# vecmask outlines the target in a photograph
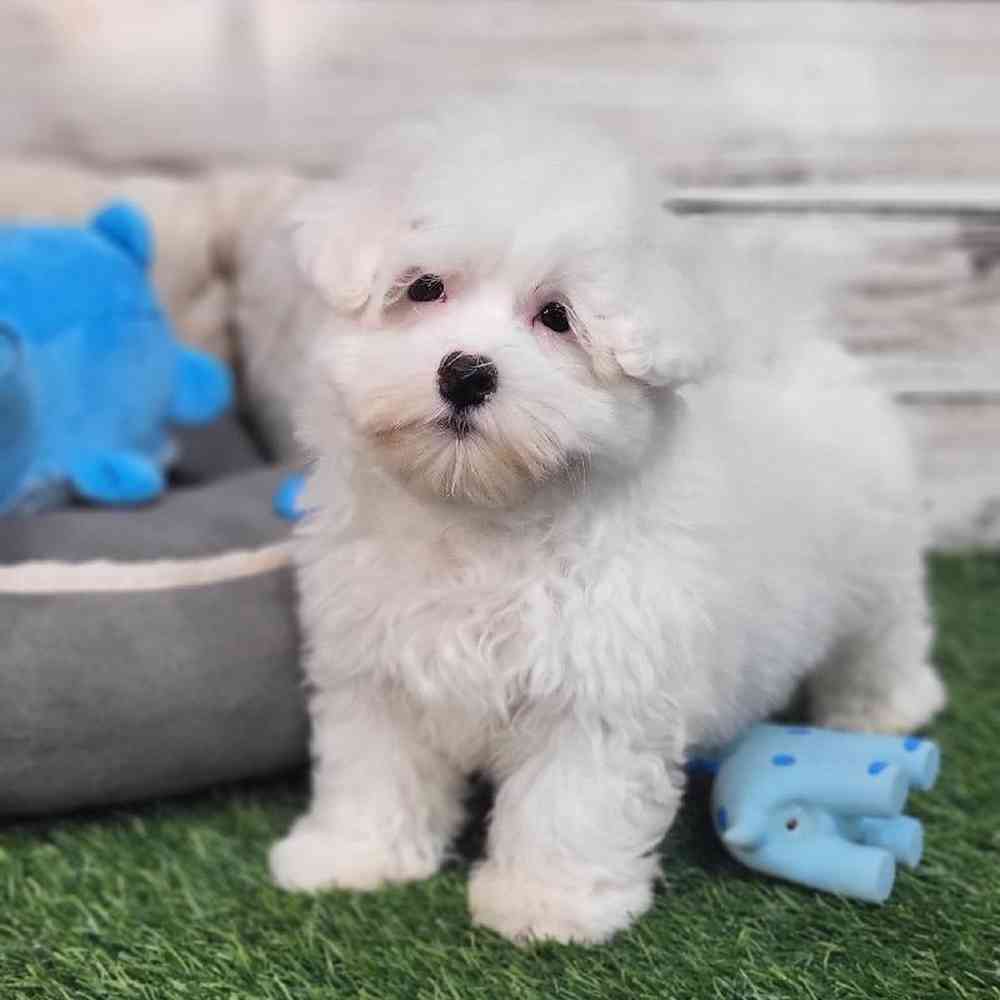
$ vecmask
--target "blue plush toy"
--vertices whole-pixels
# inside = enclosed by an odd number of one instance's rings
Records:
[[[711,798],[715,827],[724,845],[736,859],[754,869],[816,888],[872,902],[884,902],[892,890],[897,862],[915,868],[922,856],[923,832],[919,820],[901,814],[910,788],[930,789],[936,780],[941,756],[937,745],[928,740],[826,730],[808,727],[759,724],[728,748],[717,761],[697,761],[715,773]]]
[[[176,340],[147,278],[154,251],[150,227],[143,213],[126,202],[114,202],[101,209],[87,227],[48,225],[0,225],[0,513],[35,510],[61,502],[72,492],[95,503],[126,504],[153,500],[164,488],[164,468],[173,455],[168,425],[198,424],[212,420],[229,406],[233,391],[229,369],[208,355],[184,347]]]

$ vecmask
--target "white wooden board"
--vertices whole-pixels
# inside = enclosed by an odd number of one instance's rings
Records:
[[[996,179],[1000,174],[1000,5],[989,3],[723,2],[601,2],[497,0],[3,0],[0,17],[0,150],[68,154],[101,163],[193,167],[223,160],[283,162],[310,169],[329,168],[380,121],[435,105],[449,95],[516,93],[542,104],[583,109],[631,134],[669,175],[691,182],[911,177]]]

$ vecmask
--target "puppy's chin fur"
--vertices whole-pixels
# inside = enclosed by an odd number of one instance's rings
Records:
[[[510,508],[518,506],[533,495],[543,484],[575,475],[578,479],[584,472],[584,458],[564,456],[545,442],[499,440],[481,425],[453,427],[449,421],[442,424],[422,424],[394,428],[372,434],[370,439],[373,456],[411,490],[418,494],[493,508]]]
[[[603,942],[651,905],[657,846],[680,805],[684,748],[723,742],[780,707],[803,680],[818,723],[881,730],[919,727],[943,704],[943,689],[927,658],[929,638],[912,472],[899,420],[847,355],[785,309],[790,283],[767,284],[752,252],[729,257],[658,214],[623,155],[551,121],[537,127],[493,113],[438,124],[417,143],[385,144],[357,171],[298,214],[300,248],[324,304],[298,320],[290,338],[309,360],[291,391],[302,398],[300,437],[316,460],[296,548],[316,765],[311,809],[271,854],[274,879],[290,889],[357,888],[426,877],[439,866],[460,823],[463,775],[485,768],[499,784],[486,859],[470,880],[472,918],[510,937]],[[455,351],[490,359],[499,378],[458,427],[438,380],[439,366]],[[448,292],[438,302],[408,302],[400,292],[414,273],[441,275]],[[568,304],[573,331],[550,330],[538,318],[552,300]]]
[[[426,392],[413,393],[413,378],[433,382],[434,372],[417,370],[397,385],[380,385],[376,392],[357,395],[352,413],[357,434],[353,445],[418,496],[493,508],[517,507],[545,484],[582,470],[582,457],[573,458],[565,452],[552,429],[537,421],[521,421],[514,434],[506,430],[500,414],[489,403],[471,412],[454,412],[440,401],[428,401]]]

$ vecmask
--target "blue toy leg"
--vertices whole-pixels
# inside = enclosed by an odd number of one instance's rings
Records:
[[[940,764],[940,750],[933,741],[915,737],[828,730],[812,727],[780,727],[767,725],[756,728],[767,733],[770,738],[781,742],[782,748],[795,754],[800,747],[804,752],[818,753],[830,760],[853,760],[870,765],[881,762],[895,765],[906,773],[909,783],[921,790],[929,790],[936,780]]]
[[[178,361],[178,369],[176,386],[168,415],[168,420],[181,425],[206,423],[220,415],[231,404],[233,396],[233,380],[229,369],[215,358],[203,353],[182,348]]]
[[[776,755],[770,762],[777,774],[769,776],[768,796],[774,795],[774,803],[806,802],[836,816],[851,817],[894,817],[901,813],[909,788],[907,776],[900,768],[880,761],[878,768],[863,765],[862,761],[854,762],[852,767],[829,765],[803,767],[794,762],[792,755]],[[712,792],[715,808],[724,808],[729,818],[719,831],[725,843],[731,848],[747,850],[757,848],[765,839],[772,807],[734,809],[732,799],[726,793],[725,782],[717,780]],[[762,787],[760,774],[744,775],[743,793]],[[793,770],[797,765],[799,769],[798,779]],[[727,770],[728,762],[720,770]]]
[[[819,838],[811,845],[808,852],[791,852],[783,858],[780,868],[766,868],[770,873],[817,889],[876,903],[884,902],[890,895],[895,879],[895,859],[889,851],[879,847],[858,845],[833,835]]]
[[[887,758],[906,772],[912,785],[921,790],[930,790],[936,782],[940,767],[940,750],[935,742],[911,736],[896,740]]]
[[[273,497],[273,507],[276,514],[286,520],[294,522],[300,519],[306,513],[300,504],[300,497],[306,481],[305,475],[301,473],[295,473],[288,476],[281,482]]]
[[[861,760],[850,765],[814,767],[807,773],[807,782],[795,797],[823,807],[838,815],[857,816],[891,817],[901,813],[909,791],[909,781],[905,772],[895,765],[879,761],[871,763]]]
[[[73,459],[70,465],[69,475],[73,487],[82,498],[99,503],[125,505],[146,502],[154,499],[163,492],[165,484],[162,471],[142,455],[129,452],[88,452]]]
[[[923,850],[923,825],[915,818],[908,816],[900,816],[889,819],[862,817],[853,822],[849,835],[855,840],[865,845],[884,848],[892,853],[898,862],[912,869],[917,867],[921,859]]]

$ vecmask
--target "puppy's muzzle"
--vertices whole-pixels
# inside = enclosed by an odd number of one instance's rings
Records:
[[[495,365],[489,358],[482,355],[471,355],[458,351],[453,351],[443,358],[438,369],[438,387],[441,397],[450,404],[454,411],[460,413],[483,404],[495,393],[498,382],[498,373]]]

